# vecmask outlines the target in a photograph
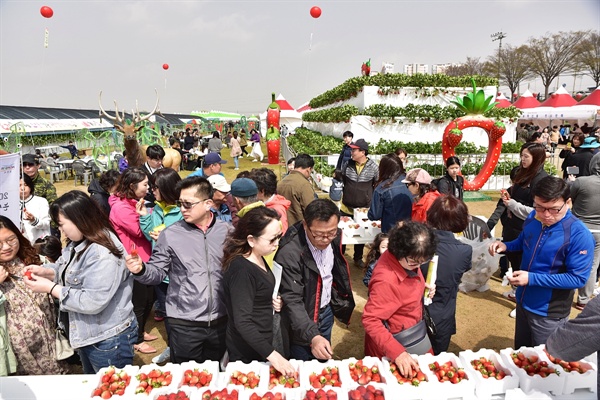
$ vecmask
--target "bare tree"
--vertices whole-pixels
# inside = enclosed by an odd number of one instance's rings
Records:
[[[498,58],[498,54],[488,57],[487,61],[484,65],[484,71],[488,75],[492,75],[497,74],[499,69],[500,82],[506,84],[511,92],[511,100],[515,92],[516,93],[520,83],[527,80],[532,79],[535,75],[529,68],[527,60],[527,54],[524,46],[517,47],[507,44],[503,48]]]
[[[560,32],[552,34],[548,32],[545,36],[538,38],[530,38],[526,47],[525,46],[529,69],[536,75],[540,77],[545,88],[545,97],[548,96],[550,84],[561,74],[568,71],[574,67],[575,63],[575,58],[578,52],[577,46],[586,36],[588,32],[576,31],[574,32]]]
[[[479,57],[467,57],[466,61],[461,64],[451,66],[446,69],[445,74],[449,76],[479,75],[482,75],[484,71],[484,64],[481,62]]]
[[[594,80],[596,87],[600,86],[600,35],[598,31],[593,31],[588,33],[584,40],[578,45],[578,54],[576,58],[577,66],[579,71],[585,71],[584,74],[588,75]]]

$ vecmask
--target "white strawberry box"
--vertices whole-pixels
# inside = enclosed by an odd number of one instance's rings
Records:
[[[289,400],[290,399],[300,398],[301,389],[300,382],[300,370],[302,365],[302,361],[292,359],[288,361],[290,362],[296,372],[296,376],[293,378],[294,382],[291,387],[286,387],[286,384],[281,384],[281,376],[279,379],[272,377],[273,372],[272,369],[275,369],[269,364],[269,375],[268,390],[273,393],[276,391],[285,395],[284,398]],[[281,375],[277,372],[275,372],[276,375]],[[287,385],[289,386],[289,380]]]
[[[149,398],[153,400],[162,400],[161,396],[167,396],[171,394],[176,394],[179,392],[184,392],[188,399],[193,400],[193,395],[196,391],[195,388],[184,387],[179,389],[171,388],[172,389],[164,388],[158,388],[153,390]]]
[[[438,355],[427,354],[418,356],[418,359],[421,370],[426,374],[431,385],[430,393],[434,396],[428,399],[442,399],[457,398],[470,399],[474,397],[475,383],[473,377],[469,375],[469,372],[465,370],[462,362],[455,354],[443,352]],[[430,366],[436,362],[441,366],[449,361],[453,367],[459,370],[464,370],[465,376],[459,382],[455,383],[448,381],[444,381],[440,382],[437,375],[430,368]]]
[[[555,395],[561,395],[563,390],[565,379],[563,373],[562,368],[550,362],[544,352],[534,348],[522,347],[517,350],[510,348],[501,350],[500,353],[505,363],[510,369],[516,373],[519,378],[520,388],[527,392],[534,390],[538,390],[544,392],[551,392]],[[522,353],[528,360],[532,357],[537,357],[538,361],[548,363],[547,368],[553,368],[558,373],[551,373],[544,377],[537,374],[529,375],[526,370],[516,365],[512,357],[513,353]]]
[[[577,362],[577,364],[572,362],[567,364],[572,368],[579,367],[580,371],[575,371],[569,372],[565,368],[566,362],[559,359],[550,358],[545,351],[545,345],[541,345],[534,348],[537,350],[544,353],[553,364],[558,365],[561,376],[564,376],[565,382],[562,393],[564,395],[572,394],[577,389],[587,389],[592,392],[596,392],[597,388],[596,382],[597,378],[597,365],[589,360],[584,359]],[[585,372],[580,372],[582,369]]]
[[[368,220],[370,221],[366,221],[365,225],[366,229],[368,235],[375,236],[380,233],[381,233],[381,221],[372,221]]]
[[[221,385],[232,389],[236,389],[241,392],[245,389],[268,390],[269,372],[269,365],[263,362],[253,361],[248,364],[238,361],[228,363],[224,373],[220,374],[221,378]],[[237,384],[233,382],[232,378],[251,381],[257,378],[259,383],[253,387],[248,387],[248,385]]]
[[[285,389],[273,389],[269,390],[261,389],[254,389],[252,390],[244,390],[239,393],[238,400],[261,400],[265,399],[282,400],[299,400],[300,393],[300,389],[296,389],[297,394],[293,394],[296,392],[290,392]],[[271,393],[271,396],[267,395]]]
[[[102,379],[106,372],[112,369],[115,374],[119,374],[126,373],[130,378],[130,383],[125,387],[124,394],[121,396],[112,394],[116,398],[133,397],[137,383],[135,377],[140,367],[128,365],[121,369],[119,368],[111,367],[101,368],[96,374],[94,379],[90,379],[90,382],[94,385],[91,389],[91,398],[94,400],[100,400],[102,397],[99,395],[94,395],[95,391],[103,384]],[[108,382],[109,384],[113,382]]]
[[[360,360],[352,357],[341,361],[340,378],[343,381],[349,383],[345,387],[349,389],[354,389],[361,385],[373,384],[374,387],[379,387],[381,383],[385,384],[386,380],[382,373],[384,368],[382,361],[379,358],[367,356]],[[363,374],[358,377],[358,380],[354,380],[350,369],[356,365],[361,360],[360,364],[368,370]],[[373,374],[374,367],[377,373]]]
[[[179,364],[168,363],[162,367],[156,364],[149,364],[141,366],[134,379],[132,379],[132,384],[134,387],[135,398],[144,399],[153,396],[156,390],[159,389],[176,390],[181,379],[181,368]],[[164,386],[153,388],[149,394],[143,393],[136,393],[138,389],[142,389],[144,374],[148,379],[157,380],[165,380]],[[158,376],[154,376],[157,370],[159,372]]]
[[[481,349],[475,353],[471,350],[467,350],[459,353],[459,357],[467,371],[471,372],[468,376],[473,376],[475,383],[475,391],[478,399],[491,399],[492,395],[505,393],[507,390],[519,387],[519,379],[516,373],[507,366],[505,362],[499,354],[492,350],[485,349]],[[486,377],[480,372],[475,369],[471,363],[474,360],[478,360],[483,357],[491,362],[496,372],[502,372],[506,374],[501,380],[494,377]]]
[[[410,382],[399,382],[398,379],[392,370],[391,361],[387,358],[382,358],[383,370],[382,372],[385,377],[386,383],[387,385],[385,393],[386,398],[393,399],[404,399],[409,400],[427,398],[434,398],[433,393],[430,392],[432,386],[429,381],[430,378],[423,369],[422,372],[425,376],[425,381],[420,381],[417,386]],[[412,357],[418,362],[418,357],[413,355]],[[394,365],[394,370],[398,370],[395,364]]]
[[[354,209],[353,220],[359,222],[365,220],[365,221],[369,219],[367,215],[369,210],[369,208],[356,208]]]
[[[333,393],[338,400],[346,400],[348,397],[347,390],[341,388],[335,387],[329,387],[325,389],[319,389],[309,388],[309,389],[302,387],[301,392],[301,396],[296,400],[310,400],[317,399],[322,400],[334,398]],[[309,392],[315,393],[314,395],[310,393]],[[290,400],[289,398],[285,400]]]
[[[352,382],[345,381],[343,377],[340,373],[342,361],[332,360],[328,360],[325,362],[320,362],[316,360],[310,360],[302,363],[300,374],[300,379],[301,387],[307,389],[319,389],[321,388],[328,389],[332,387],[342,387],[346,390],[351,383]],[[321,379],[314,380],[319,377]]]
[[[219,383],[219,378],[220,374],[219,369],[219,362],[208,360],[202,363],[199,363],[192,361],[185,362],[180,364],[181,372],[181,376],[177,386],[180,388],[190,387],[193,389],[201,390],[206,387],[216,387]],[[196,371],[200,373],[200,377],[197,377],[197,383],[193,376],[186,378],[189,373],[195,375]],[[204,385],[201,381],[206,374],[210,374],[210,377]]]

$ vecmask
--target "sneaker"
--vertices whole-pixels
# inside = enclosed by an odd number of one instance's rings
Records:
[[[586,305],[586,304],[581,303],[577,302],[575,306],[576,309],[582,311]]]
[[[354,260],[354,263],[356,267],[360,269],[364,269],[365,267],[365,265],[362,259],[360,260]]]
[[[257,161],[259,160],[256,159],[252,160],[252,162],[259,162]]]
[[[593,292],[594,297],[595,296],[599,296],[600,294],[600,288],[596,288]]]
[[[510,317],[512,318],[516,318],[516,309],[513,309],[509,314]]]
[[[156,364],[161,364],[161,365],[170,361],[170,347],[167,347],[161,354],[153,358],[152,357],[152,362]]]
[[[504,295],[502,296],[512,301],[516,302],[515,290],[513,288],[513,290],[506,292],[505,292],[501,295]]]
[[[239,168],[234,168],[234,170],[239,170]]]
[[[155,314],[154,316],[154,320],[158,322],[160,322],[164,320],[164,316],[157,315]]]

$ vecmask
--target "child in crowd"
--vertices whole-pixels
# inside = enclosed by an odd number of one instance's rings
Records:
[[[380,233],[375,236],[374,240],[371,244],[369,253],[367,255],[367,268],[364,275],[363,279],[363,283],[368,287],[372,276],[373,270],[378,260],[383,253],[387,250],[388,246],[388,235],[384,233]]]
[[[344,186],[343,181],[342,171],[339,169],[335,169],[332,180],[332,184],[330,188],[329,195],[331,200],[337,202],[341,201]]]

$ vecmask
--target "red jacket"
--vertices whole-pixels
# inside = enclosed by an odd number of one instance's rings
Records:
[[[288,228],[287,210],[290,208],[291,202],[281,195],[275,194],[269,200],[265,202],[265,207],[273,209],[278,212],[282,226],[282,232],[284,235]]]
[[[413,221],[425,223],[426,219],[427,210],[431,207],[432,203],[442,194],[437,191],[428,192],[423,195],[418,202],[413,204],[412,209],[412,214],[411,216]]]
[[[392,332],[396,333],[413,326],[422,319],[422,305],[425,286],[425,281],[419,267],[411,275],[403,268],[395,257],[387,250],[379,259],[374,270],[369,286],[369,297],[363,311],[362,320],[365,332],[365,355],[377,357],[387,357],[393,360],[405,351],[404,347],[392,337]],[[390,330],[386,329],[383,322],[388,321]]]

